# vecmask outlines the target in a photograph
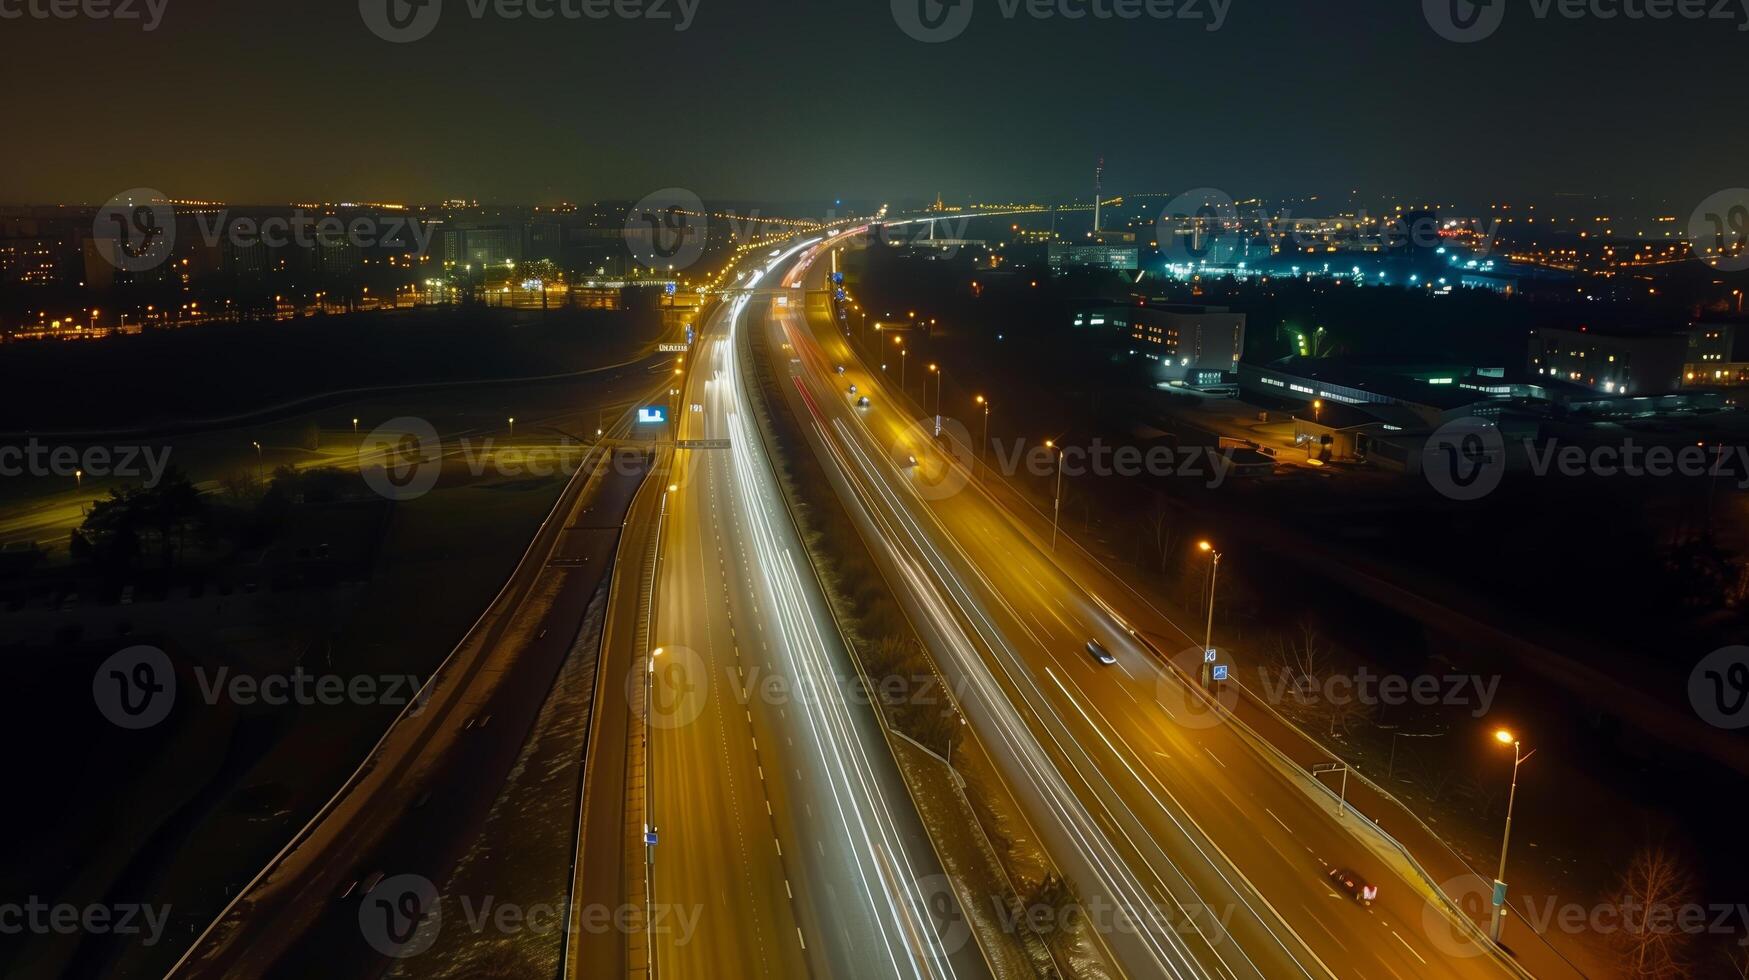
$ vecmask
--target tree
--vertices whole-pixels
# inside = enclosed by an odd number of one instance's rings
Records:
[[[1692,975],[1688,955],[1694,938],[1677,925],[1680,911],[1694,903],[1693,872],[1678,854],[1663,845],[1649,845],[1636,853],[1622,877],[1613,900],[1621,916],[1621,927],[1613,934],[1622,956],[1622,965],[1628,976],[1650,980],[1674,980]]]
[[[1276,659],[1288,676],[1296,691],[1306,693],[1316,689],[1326,652],[1326,646],[1320,633],[1311,619],[1302,619],[1297,627],[1297,636],[1278,636],[1276,640]]]
[[[69,544],[72,554],[115,570],[129,570],[147,553],[148,543],[156,543],[162,567],[174,567],[187,534],[205,526],[207,511],[202,495],[183,472],[171,466],[154,487],[124,487],[112,490],[109,497],[94,504]]]

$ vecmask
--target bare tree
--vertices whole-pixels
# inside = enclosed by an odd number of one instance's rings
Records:
[[[1694,901],[1692,872],[1675,852],[1662,845],[1649,845],[1636,853],[1622,877],[1614,899],[1621,914],[1621,928],[1614,934],[1628,976],[1650,980],[1678,980],[1692,976],[1688,955],[1694,938],[1677,926],[1680,911]]]
[[[1340,700],[1330,700],[1325,705],[1330,737],[1344,736],[1351,734],[1353,726],[1368,720],[1372,715],[1374,707],[1355,698],[1345,698]]]
[[[1277,661],[1287,673],[1296,690],[1303,693],[1316,689],[1328,648],[1315,624],[1309,619],[1304,619],[1298,624],[1295,635],[1277,636],[1275,647]]]
[[[1169,503],[1164,494],[1156,493],[1152,495],[1152,508],[1148,516],[1147,524],[1152,533],[1153,544],[1158,557],[1160,571],[1163,575],[1167,571],[1168,560],[1175,551],[1178,543],[1178,535],[1170,520],[1171,514]]]

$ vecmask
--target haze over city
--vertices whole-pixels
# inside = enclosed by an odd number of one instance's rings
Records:
[[[1741,169],[1749,0],[1447,0],[1300,4],[1239,0],[377,0],[316,4],[198,0],[0,0],[0,71],[12,136],[0,159],[0,642],[14,793],[0,838],[0,976],[34,978],[1091,978],[1645,980],[1749,978],[1749,742],[1749,191]]]

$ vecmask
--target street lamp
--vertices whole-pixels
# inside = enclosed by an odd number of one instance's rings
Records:
[[[1212,556],[1209,579],[1204,652],[1200,673],[1201,683],[1206,688],[1211,684],[1209,653],[1212,649],[1212,625],[1218,569],[1222,554],[1214,548],[1211,542],[1205,540],[1198,542],[1198,549]]]
[[[263,450],[261,444],[257,441],[252,441],[252,447],[256,450],[258,457],[257,477],[258,481],[262,479],[263,461]]]
[[[975,402],[983,408],[983,428],[979,451],[979,460],[981,465],[985,458],[988,441],[989,418],[991,407],[990,403],[983,395],[978,395]]]
[[[901,391],[906,391],[906,367],[908,363],[908,349],[901,347]]]
[[[516,420],[514,416],[507,418],[509,429],[509,436],[514,439],[514,427]]]
[[[938,381],[937,386],[937,395],[934,414],[939,418],[942,394],[942,387],[944,383],[945,373],[937,364],[931,363],[928,367],[929,371],[937,376]]]
[[[1062,491],[1063,463],[1065,454],[1062,448],[1057,446],[1053,440],[1046,440],[1045,444],[1046,448],[1056,451],[1057,459],[1055,490],[1053,505],[1053,527],[1051,543],[1051,549],[1054,553],[1057,539],[1060,516],[1060,507]]]
[[[1505,729],[1496,730],[1495,738],[1499,743],[1512,746],[1514,751],[1514,763],[1498,871],[1494,885],[1490,936],[1497,945],[1500,941],[1503,925],[1506,886],[1504,880],[1511,829],[1512,812],[1515,799],[1519,767],[1533,755],[1535,750],[1528,753],[1522,752],[1521,743],[1513,733]]]

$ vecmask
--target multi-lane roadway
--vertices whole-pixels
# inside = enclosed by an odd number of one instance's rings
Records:
[[[987,975],[977,945],[954,940],[950,920],[921,885],[941,871],[872,709],[854,694],[856,674],[783,501],[746,388],[736,331],[746,329],[747,297],[726,301],[703,327],[678,400],[677,453],[656,578],[648,713],[650,734],[648,821],[658,842],[651,848],[648,901],[652,916],[695,917],[693,930],[651,931],[650,961],[658,977],[977,977]]]
[[[1119,618],[1121,584],[1097,580],[1083,567],[1070,576],[1042,540],[988,497],[928,419],[915,416],[889,377],[861,362],[833,318],[794,314],[773,318],[794,353],[788,367],[807,393],[797,401],[847,504],[894,580],[907,583],[910,606],[944,670],[965,692],[967,718],[1086,904],[1114,910],[1095,930],[1113,960],[1134,976],[1323,977],[1390,978],[1512,976],[1511,967],[1485,951],[1485,944],[1361,834],[1354,833],[1328,802],[1214,709],[1129,631],[1139,617]],[[1366,908],[1328,886],[1325,874],[1335,866],[1358,868],[1382,888],[1377,903]],[[785,272],[787,282],[823,289],[825,269],[812,250]],[[1092,638],[1118,660],[1102,664],[1085,649]],[[1187,648],[1201,646],[1177,630]]]

